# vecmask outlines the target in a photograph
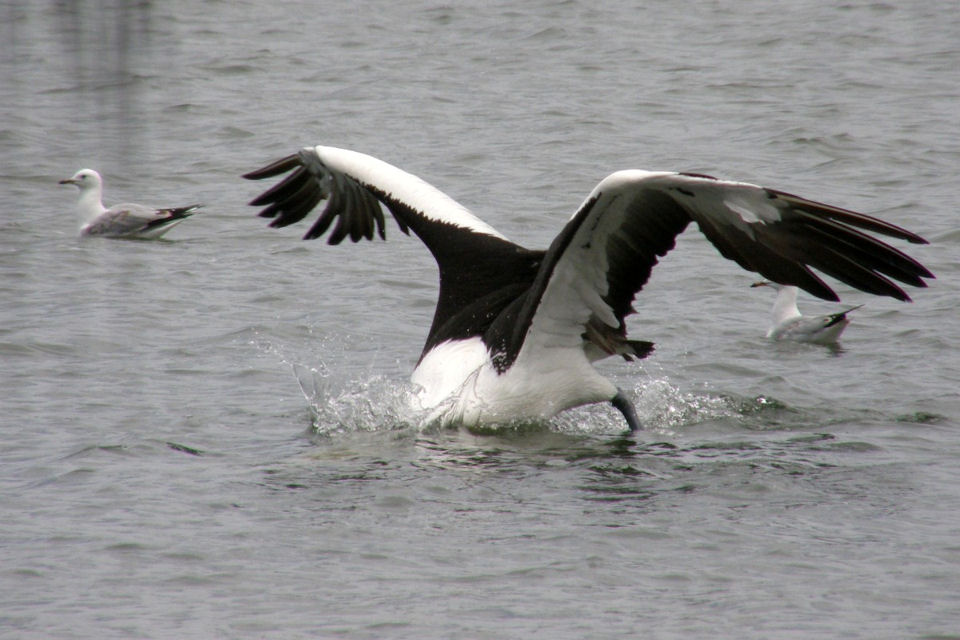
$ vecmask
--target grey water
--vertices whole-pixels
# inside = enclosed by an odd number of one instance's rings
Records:
[[[0,6],[0,638],[960,638],[960,394],[957,177],[960,172],[960,14],[952,2],[687,1],[659,3],[561,1],[495,2],[151,2],[37,0]],[[437,277],[430,254],[389,222],[386,241],[335,246],[299,240],[303,228],[273,230],[245,204],[265,187],[238,176],[312,143],[342,146],[375,155],[431,181],[517,242],[544,248],[599,179],[622,168],[686,170],[755,182],[882,217],[926,236],[930,246],[902,246],[938,275],[909,305],[836,286],[846,304],[862,304],[838,348],[768,343],[763,336],[772,299],[691,229],[656,269],[631,318],[631,335],[658,343],[654,356],[641,363],[608,362],[600,367],[634,398],[647,430],[626,440],[618,412],[602,405],[571,411],[544,425],[474,432],[417,428],[402,401],[432,315]],[[154,243],[76,238],[73,188],[56,184],[84,166],[104,174],[107,203],[206,204],[205,211]],[[834,305],[804,296],[802,310],[826,314]]]

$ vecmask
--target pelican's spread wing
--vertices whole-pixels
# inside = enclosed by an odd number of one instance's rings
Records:
[[[706,176],[622,170],[609,176],[597,186],[553,242],[523,306],[510,324],[510,335],[503,340],[497,369],[507,370],[523,349],[539,352],[543,348],[567,348],[581,346],[585,327],[599,322],[622,334],[624,316],[630,313],[634,295],[644,286],[656,261],[673,248],[676,236],[693,220],[723,256],[776,282],[796,285],[821,298],[836,300],[838,296],[810,269],[816,269],[858,289],[909,301],[909,297],[894,281],[922,288],[933,275],[913,258],[859,230],[863,229],[917,243],[926,243],[920,236],[874,218],[750,184],[717,180]]]
[[[305,240],[320,237],[327,231],[334,220],[338,222],[328,239],[328,244],[337,244],[347,237],[356,242],[363,238],[372,239],[375,228],[381,239],[385,237],[383,214],[378,203],[383,203],[390,211],[405,234],[411,228],[419,235],[430,228],[432,223],[506,240],[502,235],[447,195],[416,176],[371,156],[341,148],[317,146],[304,148],[298,153],[284,158],[261,169],[247,173],[242,177],[254,180],[278,176],[293,171],[284,180],[251,201],[252,206],[270,205],[259,213],[262,217],[275,218],[270,226],[283,227],[300,221],[323,200],[327,201],[319,217],[305,235]]]
[[[253,200],[251,206],[266,206],[259,215],[273,219],[270,226],[283,227],[300,221],[323,202],[319,216],[304,236],[308,239],[322,236],[336,222],[328,238],[328,244],[337,244],[348,238],[355,242],[378,235],[385,238],[385,222],[381,205],[388,210],[404,233],[414,232],[435,256],[440,272],[440,289],[436,311],[423,353],[444,341],[482,335],[492,321],[526,289],[533,280],[543,252],[528,250],[512,242],[450,197],[418,177],[368,155],[334,147],[317,146],[306,148],[261,169],[243,175],[249,179],[264,179],[290,173],[283,180]]]

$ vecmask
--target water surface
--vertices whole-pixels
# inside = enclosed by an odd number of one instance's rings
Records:
[[[0,638],[502,638],[506,637],[957,638],[960,549],[957,245],[955,176],[960,172],[960,16],[951,4],[696,2],[638,8],[627,2],[437,3],[147,3],[106,2],[5,4],[0,92],[0,434]],[[323,143],[369,152],[426,178],[515,240],[543,248],[600,178],[621,168],[678,169],[749,180],[881,216],[925,235],[932,245],[908,248],[939,276],[910,306],[837,288],[858,309],[839,349],[767,343],[762,337],[771,299],[694,232],[682,237],[639,298],[630,333],[657,342],[656,356],[640,364],[605,362],[602,370],[633,396],[648,430],[628,441],[618,412],[602,405],[570,411],[548,424],[477,433],[418,429],[402,401],[433,311],[437,273],[426,250],[390,223],[387,242],[334,246],[298,240],[302,229],[271,230],[244,204],[262,188],[237,176],[305,145]],[[109,203],[127,200],[170,206],[204,201],[207,210],[155,243],[76,239],[72,190],[56,183],[86,165],[102,171]],[[832,306],[804,297],[806,312],[828,312]]]

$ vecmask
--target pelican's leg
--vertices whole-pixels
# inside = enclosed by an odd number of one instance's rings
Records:
[[[617,393],[611,401],[612,405],[618,409],[624,415],[629,427],[629,432],[632,433],[643,429],[637,416],[636,411],[632,403],[623,390],[618,388]]]

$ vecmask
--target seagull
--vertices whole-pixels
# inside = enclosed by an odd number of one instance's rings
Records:
[[[155,209],[144,205],[127,203],[115,205],[107,209],[102,202],[103,181],[99,173],[92,169],[81,169],[70,178],[62,180],[58,183],[76,185],[80,191],[77,209],[78,209],[81,236],[100,236],[114,238],[156,239],[193,214],[203,205],[195,204],[184,207]]]
[[[772,309],[771,325],[765,337],[775,340],[793,340],[799,342],[827,345],[835,343],[850,321],[847,317],[848,313],[864,305],[857,305],[832,314],[809,317],[801,314],[797,306],[798,287],[781,285],[770,281],[760,281],[750,285],[754,287],[766,286],[775,289],[778,293]]]
[[[863,291],[908,302],[910,298],[894,281],[921,288],[933,274],[917,261],[859,229],[925,245],[922,237],[879,219],[763,187],[696,174],[626,170],[610,174],[595,187],[545,250],[531,250],[511,241],[448,196],[421,179],[372,156],[334,146],[308,147],[242,177],[255,180],[290,174],[250,202],[277,228],[297,223],[325,201],[304,239],[320,238],[334,224],[327,244],[385,237],[385,209],[404,233],[417,235],[435,257],[439,270],[438,302],[423,350],[411,377],[416,405],[427,412],[427,422],[443,426],[486,427],[525,421],[544,421],[569,408],[607,401],[622,413],[631,433],[642,428],[630,398],[592,364],[614,354],[633,361],[651,354],[653,343],[627,339],[625,317],[636,311],[631,304],[660,258],[674,247],[676,237],[693,221],[724,257],[769,279],[797,286],[819,297],[837,301],[837,295],[811,268]]]

